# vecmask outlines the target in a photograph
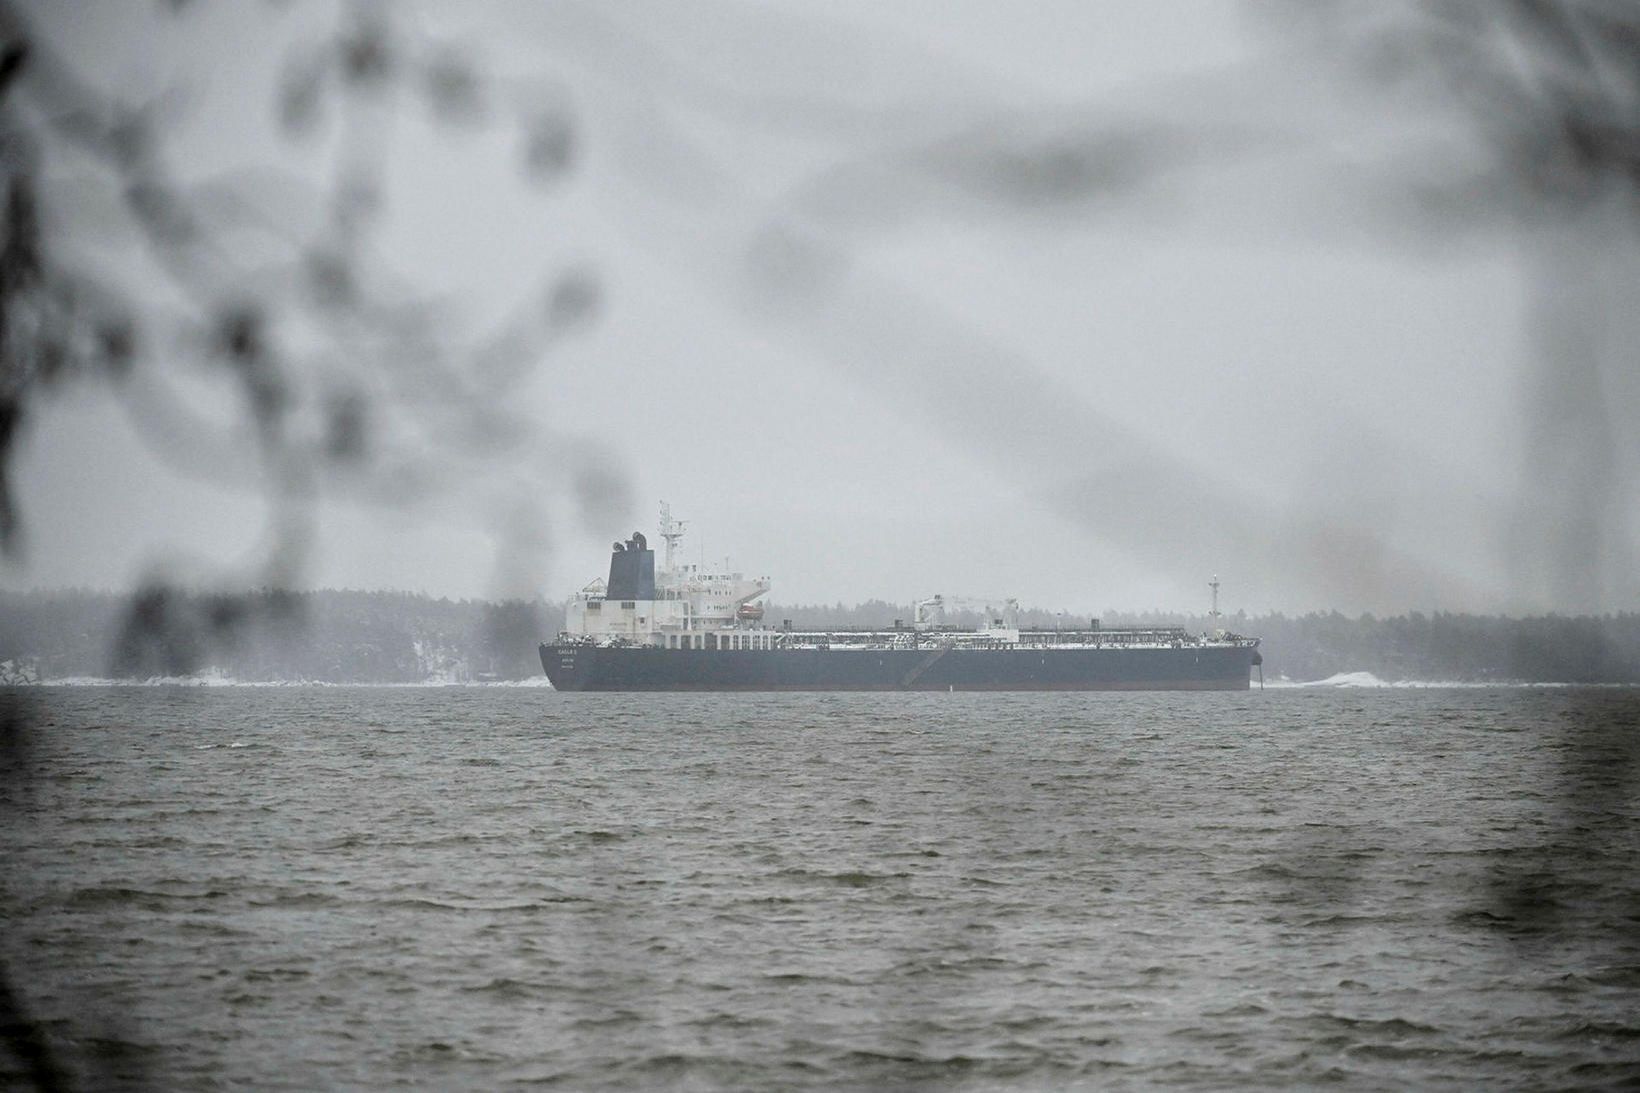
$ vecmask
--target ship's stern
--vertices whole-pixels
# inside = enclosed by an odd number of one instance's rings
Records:
[[[554,689],[562,691],[577,691],[586,689],[590,681],[594,648],[587,645],[563,643],[543,643],[538,648],[543,669]]]

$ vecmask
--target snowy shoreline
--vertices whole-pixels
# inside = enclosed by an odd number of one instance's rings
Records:
[[[342,682],[295,680],[265,681],[242,681],[215,675],[156,677],[143,680],[94,677],[71,677],[18,681],[0,681],[0,688],[9,687],[27,688],[70,687],[99,688],[142,687],[219,688],[533,688],[553,689],[546,678],[504,681],[431,680],[412,682]]]
[[[1583,683],[1548,681],[1467,681],[1383,680],[1368,671],[1338,673],[1324,679],[1309,681],[1294,681],[1284,678],[1266,680],[1263,687],[1270,689],[1526,689],[1584,687],[1625,688],[1640,685],[1625,683]]]

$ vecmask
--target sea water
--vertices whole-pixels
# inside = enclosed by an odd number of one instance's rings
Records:
[[[1436,1088],[1609,1086],[1640,1076],[1640,699],[1636,690],[1276,690],[1215,694],[600,695],[503,688],[225,688],[37,688],[15,693],[27,728],[11,735],[0,789],[5,975],[47,1063],[84,1088],[648,1088],[715,1089]],[[22,1087],[25,1064],[0,1047],[0,1072]]]

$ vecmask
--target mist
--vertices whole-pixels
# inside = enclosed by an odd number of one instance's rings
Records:
[[[882,13],[870,5],[698,5],[685,14],[621,5],[15,5],[7,10],[8,274],[5,583],[10,586],[394,587],[443,595],[560,598],[597,573],[606,540],[652,524],[661,498],[692,522],[688,552],[770,575],[786,601],[903,601],[936,591],[1013,596],[1054,609],[1201,609],[1214,573],[1232,610],[1602,612],[1640,606],[1636,345],[1632,18],[1602,4],[1156,5],[1119,15],[1067,5],[1022,18],[997,6]]]
[[[576,1088],[1173,1085],[1618,1084],[1634,1077],[1636,707],[1640,641],[1640,13],[1610,0],[1162,0],[1142,5],[953,3],[324,0],[90,3],[0,0],[0,802],[6,816],[0,1072],[41,1089],[554,1082]],[[676,566],[645,546],[663,503],[689,526]]]

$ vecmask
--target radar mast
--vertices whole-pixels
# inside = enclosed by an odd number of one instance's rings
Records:
[[[660,534],[665,542],[664,566],[670,572],[674,567],[674,558],[676,546],[683,536],[686,522],[673,519],[669,504],[663,500],[660,504]]]

